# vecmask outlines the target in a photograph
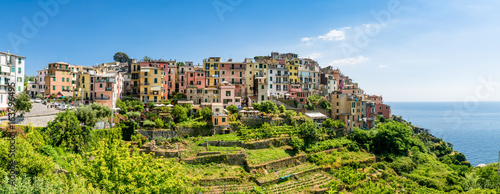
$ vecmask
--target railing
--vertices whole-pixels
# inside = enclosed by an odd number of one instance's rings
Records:
[[[151,91],[150,94],[155,95],[159,95],[159,92],[157,91]]]
[[[237,84],[242,84],[242,82],[231,82],[231,84],[234,84],[232,85]]]
[[[229,69],[240,70],[244,70],[247,68],[243,67],[232,67]]]
[[[107,87],[106,86],[105,91],[112,91],[112,87]]]
[[[96,79],[95,82],[102,82],[111,83],[115,83],[116,82],[115,79]]]
[[[95,100],[110,100],[110,97],[95,97]]]
[[[146,86],[150,84],[147,82],[143,82],[145,83],[141,83],[141,85],[146,85]]]
[[[50,77],[52,76],[55,76],[55,74],[53,73],[47,73],[49,74],[45,74]]]

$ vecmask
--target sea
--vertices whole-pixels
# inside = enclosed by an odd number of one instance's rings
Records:
[[[466,102],[385,102],[391,106],[392,115],[402,116],[403,119],[409,121],[413,125],[428,129],[431,134],[452,144],[455,150],[464,154],[469,162],[474,166],[481,164],[486,164],[498,162],[500,153],[500,102],[480,102],[468,101]]]

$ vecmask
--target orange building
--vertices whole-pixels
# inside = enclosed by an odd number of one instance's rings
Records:
[[[59,62],[55,63],[50,63],[48,66],[47,73],[45,77],[45,95],[48,96],[52,94],[56,94],[60,93],[64,96],[72,96],[72,79],[71,74],[70,64],[63,62]]]

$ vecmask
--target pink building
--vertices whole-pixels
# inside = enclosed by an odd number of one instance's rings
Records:
[[[176,81],[177,67],[175,62],[168,64],[168,69],[164,79],[166,81],[166,85],[164,86],[166,93],[163,95],[173,95],[173,94],[176,90]]]
[[[221,67],[220,66],[221,74],[221,82],[227,81],[230,84],[235,86],[235,91],[237,96],[243,96],[243,97],[247,96],[246,91],[245,75],[246,67],[246,63],[242,62],[233,62],[231,58],[226,62],[222,62],[220,63]]]
[[[199,88],[205,88],[205,72],[204,70],[200,68],[201,69],[195,69],[194,76],[194,85],[196,85],[198,89]]]
[[[220,87],[219,85],[220,93],[219,93],[221,101],[224,106],[224,108],[228,108],[226,107],[230,105],[235,105],[238,107],[242,106],[241,105],[241,97],[236,97],[235,92],[235,86],[229,85],[221,85]]]
[[[190,62],[186,61],[185,64],[185,66],[180,66],[178,72],[178,92],[181,93],[185,94],[186,92],[187,86],[189,82],[188,81],[188,72],[190,73],[194,72],[193,62]]]
[[[383,117],[387,119],[391,117],[391,109],[389,105],[384,104],[380,103],[381,104],[376,104],[375,107],[375,111],[378,115],[382,115]]]
[[[47,74],[47,69],[45,69],[37,71],[37,78],[36,78],[38,82],[38,86],[37,86],[39,93],[44,94],[45,92],[45,77]]]
[[[369,95],[369,99],[374,103],[377,104],[381,104],[383,103],[383,99],[382,96],[372,95],[370,97]]]
[[[123,78],[121,73],[108,73],[104,74],[99,74],[91,75],[91,80],[93,80],[93,83],[91,83],[91,90],[93,89],[94,102],[105,105],[111,108],[116,108],[116,100],[121,98],[123,87]]]

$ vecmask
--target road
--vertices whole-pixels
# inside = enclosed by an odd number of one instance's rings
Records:
[[[54,108],[47,108],[47,105],[43,105],[42,103],[34,103],[32,100],[33,104],[33,107],[29,113],[25,113],[23,117],[18,117],[14,122],[14,123],[23,125],[27,125],[30,123],[37,127],[46,127],[48,122],[54,120],[56,116],[56,114],[60,112],[60,111]],[[5,116],[4,117],[0,117],[0,122],[7,121],[9,117]]]

